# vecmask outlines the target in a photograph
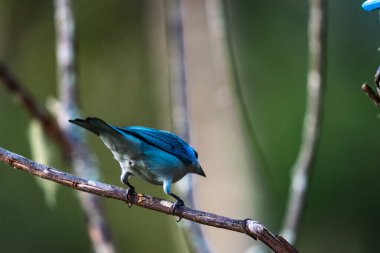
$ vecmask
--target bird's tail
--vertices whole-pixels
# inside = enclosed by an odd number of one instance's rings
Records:
[[[82,127],[99,136],[104,132],[117,132],[114,128],[102,120],[98,118],[93,117],[89,117],[85,119],[79,119],[69,120],[69,122],[70,122],[77,125]]]

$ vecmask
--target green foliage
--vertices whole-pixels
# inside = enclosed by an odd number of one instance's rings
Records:
[[[32,120],[29,127],[29,132],[28,132],[31,149],[32,159],[37,162],[40,163],[55,167],[57,163],[54,163],[54,157],[57,157],[58,151],[54,143],[46,136],[40,123],[36,120]],[[45,197],[46,204],[50,207],[54,207],[56,204],[56,193],[58,185],[56,183],[36,177],[36,181],[41,188]]]

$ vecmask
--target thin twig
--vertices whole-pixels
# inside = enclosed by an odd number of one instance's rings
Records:
[[[326,31],[327,5],[325,0],[310,0],[309,35],[309,65],[307,85],[308,98],[307,99],[307,108],[305,113],[303,135],[302,144],[295,164],[293,168],[293,175],[289,194],[287,210],[285,216],[282,233],[285,238],[292,243],[296,242],[301,221],[305,206],[305,202],[308,191],[318,147],[323,109],[323,99],[325,91],[326,47]]]
[[[190,123],[189,117],[188,92],[187,71],[185,61],[185,51],[182,8],[183,8],[182,0],[166,0],[165,4],[166,24],[166,33],[168,52],[168,65],[170,82],[171,115],[172,126],[175,132],[187,141],[191,143]],[[182,231],[185,237],[187,245],[190,251],[196,253],[210,253],[211,249],[199,224],[185,221],[179,224]],[[196,204],[193,187],[194,183],[194,179],[192,175],[188,175],[178,183],[187,204],[196,209]]]
[[[104,197],[111,198],[126,202],[138,206],[167,214],[172,215],[173,203],[162,199],[139,193],[133,195],[129,195],[127,190],[116,186],[103,183],[97,181],[84,179],[48,166],[40,164],[14,153],[0,147],[0,161],[13,167],[45,179],[53,181],[80,191],[85,192]],[[239,220],[221,216],[211,213],[203,212],[182,206],[175,209],[175,215],[182,218],[202,224],[247,234],[254,239],[262,241],[275,252],[284,253],[295,253],[299,252],[283,238],[280,236],[274,235],[261,224],[251,219]]]
[[[374,91],[367,83],[364,83],[361,87],[361,88],[368,96],[373,102],[375,105],[380,107],[380,98],[379,94]]]
[[[77,174],[84,177],[94,179],[98,177],[99,169],[96,165],[93,157],[88,149],[84,136],[83,131],[77,131],[73,126],[69,124],[68,120],[79,116],[79,110],[77,104],[77,78],[75,62],[76,55],[75,46],[75,24],[70,0],[55,0],[55,19],[57,42],[56,51],[57,49],[57,66],[60,104],[58,122],[72,146],[73,152],[71,163],[74,169]],[[104,212],[101,200],[98,196],[85,194],[79,194],[79,198],[88,223],[88,232],[93,245],[94,251],[98,253],[110,253],[115,252],[115,249],[110,230]]]
[[[228,10],[228,0],[206,0],[205,4],[207,15],[207,20],[209,28],[210,40],[213,44],[212,48],[213,62],[219,83],[227,83],[232,87],[238,111],[249,140],[248,144],[252,150],[251,152],[254,158],[254,166],[258,168],[259,174],[263,179],[258,181],[266,182],[262,185],[266,188],[266,192],[269,192],[273,195],[275,195],[273,178],[262,148],[257,137],[253,123],[250,117],[238,69],[238,65],[233,44],[233,35],[229,27],[231,22]]]
[[[380,68],[379,66],[375,74],[375,78],[374,81],[376,85],[376,92],[366,83],[364,83],[361,87],[361,88],[368,96],[374,103],[376,105],[380,107]]]
[[[29,91],[26,88],[15,76],[7,67],[4,63],[0,62],[0,79],[2,84],[14,95],[18,98],[25,109],[29,112],[31,116],[37,119],[41,124],[47,134],[54,140],[55,140],[60,147],[65,157],[67,158],[71,157],[71,147],[57,123],[50,113],[41,106],[36,101]]]
[[[212,44],[211,51],[215,75],[219,86],[228,88],[235,103],[232,105],[238,114],[239,118],[239,126],[242,127],[248,137],[246,142],[250,150],[249,152],[252,156],[250,165],[259,173],[255,174],[260,178],[256,181],[261,183],[261,187],[268,197],[262,199],[269,200],[273,200],[275,195],[275,189],[272,176],[268,165],[266,162],[264,153],[258,141],[253,124],[249,116],[249,111],[243,94],[242,85],[238,71],[237,61],[233,45],[234,39],[231,28],[231,20],[228,11],[228,1],[220,0],[205,0],[205,7],[207,16],[208,32]],[[252,252],[252,247],[265,247],[261,245],[254,244],[246,252]]]
[[[185,52],[182,9],[182,4],[181,0],[167,0],[165,3],[165,11],[166,37],[168,57],[169,80],[171,96],[171,121],[173,129],[183,138],[188,141],[190,140],[189,109],[188,106],[188,91],[187,72],[185,60]]]

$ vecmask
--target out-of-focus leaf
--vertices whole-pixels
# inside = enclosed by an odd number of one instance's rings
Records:
[[[60,160],[59,156],[58,149],[54,143],[47,137],[40,123],[36,120],[32,120],[29,127],[28,135],[31,149],[32,159],[38,162],[43,164],[52,166],[57,165],[58,161]],[[53,182],[36,177],[35,177],[38,184],[41,188],[43,192],[46,204],[51,208],[55,206],[56,200],[57,184]]]

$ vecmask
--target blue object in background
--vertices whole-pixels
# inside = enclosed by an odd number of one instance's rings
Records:
[[[380,8],[380,0],[369,0],[365,1],[362,5],[362,8],[367,11],[370,11]]]
[[[119,127],[110,125],[98,118],[81,119],[69,120],[69,121],[90,131],[100,137],[103,142],[112,152],[115,159],[119,162],[122,169],[121,181],[127,185],[130,191],[134,192],[134,187],[130,184],[128,180],[130,176],[135,175],[152,184],[163,185],[164,192],[177,200],[174,207],[184,204],[182,199],[170,191],[172,184],[178,181],[188,173],[193,173],[206,177],[198,160],[198,155],[196,151],[182,139],[175,134],[165,131],[141,126]]]

